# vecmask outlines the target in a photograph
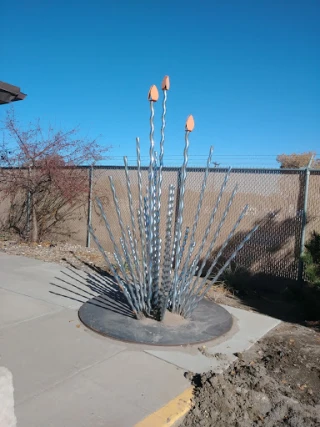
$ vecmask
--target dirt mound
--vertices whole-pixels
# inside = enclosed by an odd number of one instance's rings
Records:
[[[195,391],[193,408],[184,420],[183,427],[224,427],[228,426],[243,427],[255,426],[274,427],[282,426],[299,427],[320,427],[320,345],[319,334],[302,327],[298,334],[286,333],[267,338],[248,352],[239,356],[239,360],[222,374],[209,373],[193,376]]]

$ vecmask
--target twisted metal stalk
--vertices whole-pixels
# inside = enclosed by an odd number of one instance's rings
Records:
[[[147,265],[145,257],[145,250],[143,246],[144,245],[146,245],[145,235],[144,228],[144,224],[140,210],[138,208],[137,213],[138,223],[139,227],[143,234],[144,239],[143,243],[141,240],[141,247],[143,247],[142,251],[141,266],[143,277],[144,279],[142,283],[142,290],[143,296],[145,303],[147,300],[147,289],[146,285],[147,271]]]
[[[197,265],[200,259],[203,250],[207,240],[209,234],[213,223],[217,212],[221,202],[223,194],[227,184],[230,175],[231,167],[226,174],[223,182],[221,186],[220,191],[213,210],[210,216],[209,221],[206,228],[201,244],[197,254],[195,258],[197,261],[196,260],[196,265]],[[193,272],[192,276],[194,274],[194,270]]]
[[[154,307],[158,307],[159,291],[160,262],[161,243],[160,236],[160,211],[158,208],[158,193],[157,195],[158,187],[158,176],[157,157],[157,153],[155,153],[154,172],[154,185],[153,190],[154,212],[154,232],[152,244],[153,250],[152,263],[152,275],[153,287],[152,304]]]
[[[186,269],[186,271],[184,274],[184,279],[182,283],[183,288],[180,292],[179,302],[181,303],[181,299],[185,300],[188,297],[184,294],[186,291],[189,296],[193,287],[190,288],[193,278],[198,268],[198,264],[203,250],[213,223],[218,209],[220,205],[222,197],[230,175],[231,168],[230,167],[226,174],[223,182],[221,186],[219,194],[216,200],[214,208],[211,214],[199,249],[193,261],[192,261],[190,269]],[[188,280],[185,279],[188,277]]]
[[[230,241],[243,218],[246,214],[248,210],[248,205],[246,205],[232,229],[224,243],[222,245],[219,251],[211,265],[201,283],[200,284],[200,288],[207,280],[210,276],[213,270],[221,256],[224,250],[227,246]],[[211,253],[212,249],[210,247],[208,253]]]
[[[128,288],[131,296],[136,305],[139,309],[140,312],[141,308],[141,305],[139,301],[139,298],[137,288],[137,283],[135,279],[134,274],[133,268],[130,257],[129,256],[128,249],[125,244],[124,240],[120,237],[120,243],[122,247],[123,251],[126,261],[132,280],[132,284],[134,286],[129,286],[132,285],[128,282]]]
[[[175,266],[173,284],[173,290],[172,311],[175,312],[176,310],[176,301],[178,280],[180,260],[179,259],[180,245],[182,224],[183,220],[184,204],[185,186],[186,180],[186,172],[188,160],[189,138],[189,133],[188,129],[185,133],[185,140],[184,157],[183,164],[181,170],[181,178],[180,195],[178,211],[177,226],[177,238],[175,256],[176,263]]]
[[[140,271],[137,257],[136,250],[132,234],[129,226],[127,226],[127,232],[128,234],[131,251],[133,257],[135,269],[138,275],[139,275]],[[142,311],[144,308],[144,297],[141,283],[137,284],[136,283],[136,288],[137,292],[136,292],[139,304]]]
[[[193,283],[184,295],[180,308],[181,311],[184,305],[189,302],[189,299],[195,291],[198,280],[202,273],[204,267],[212,251],[218,237],[225,221],[229,212],[235,196],[238,188],[236,185],[230,197],[219,224],[210,245],[206,255],[202,262],[201,266],[198,270],[197,276]],[[193,277],[197,271],[195,269],[198,265],[200,258],[204,246],[204,244],[202,248],[199,252],[195,259],[194,269],[189,276]],[[205,236],[209,234],[209,232],[205,234]]]
[[[158,194],[157,204],[157,208],[160,212],[161,206],[162,183],[163,179],[162,172],[163,167],[164,149],[165,136],[166,118],[166,109],[167,95],[167,91],[165,88],[163,91],[162,118],[161,131],[160,147],[159,162],[159,175],[157,192]]]
[[[146,240],[146,245],[148,249],[149,246],[149,239],[150,241],[149,232],[149,209],[148,196],[144,197],[144,224]],[[148,259],[148,255],[147,253],[147,257]]]
[[[224,250],[233,236],[235,232],[246,213],[248,209],[248,205],[246,205],[232,229],[227,238],[221,247],[219,251],[198,288],[195,287],[201,275],[203,268],[212,252],[213,247],[221,229],[220,224],[215,236],[207,252],[207,255],[203,261],[198,273],[197,277],[193,285],[193,292],[192,290],[193,295],[187,300],[186,309],[187,311],[189,306],[191,307],[196,298],[196,295],[200,293],[202,289],[205,285],[208,278],[209,277],[221,256]],[[225,214],[221,222],[224,222],[227,214]],[[232,201],[229,207],[230,208]]]
[[[114,258],[121,273],[123,278],[127,284],[130,284],[130,280],[127,275],[125,269],[125,268],[122,262],[119,258],[117,252],[113,252]]]
[[[233,191],[229,199],[226,207],[224,211],[213,238],[205,256],[198,271],[196,279],[193,286],[193,290],[195,288],[196,284],[200,277],[202,273],[207,261],[209,258],[211,254],[215,244],[220,234],[222,228],[224,224],[229,212],[238,189],[238,186],[236,186]],[[197,258],[198,261],[201,258]]]
[[[131,183],[130,176],[128,168],[128,161],[126,156],[125,155],[124,160],[125,171],[127,186],[127,190],[129,207],[132,230],[132,233],[135,253],[137,253],[137,239],[135,222],[135,218],[133,206],[133,201],[131,187]],[[137,274],[139,277],[140,285],[142,282],[142,277],[141,272],[139,267],[137,270]]]
[[[151,266],[149,261],[150,257],[150,255],[148,251],[150,248],[150,237],[149,233],[150,229],[149,221],[150,221],[149,209],[148,196],[144,197],[144,223],[146,242],[146,246],[147,250],[146,255],[146,261],[145,261],[147,266],[146,273],[147,278],[146,287],[146,293],[147,297],[146,299],[147,309],[147,313],[150,315],[151,311],[152,287],[149,284],[148,280],[151,273]]]
[[[188,258],[184,261],[184,265],[183,266],[182,271],[179,277],[179,282],[184,283],[188,283],[188,273],[191,269],[192,271],[192,265],[193,265],[192,263],[190,268],[190,258],[196,246],[196,244],[194,241],[193,244],[191,245],[190,256],[188,253]],[[189,266],[189,270],[188,268]],[[184,287],[183,288],[184,290]]]
[[[120,249],[119,248],[116,242],[109,223],[108,221],[101,202],[99,198],[97,196],[96,198],[96,202],[97,204],[106,227],[111,241],[114,247],[115,252],[116,256],[116,259],[124,280],[127,282],[125,283],[130,283],[129,277],[127,276],[123,262]]]
[[[146,245],[145,228],[141,217],[143,210],[143,203],[142,186],[141,165],[140,142],[139,138],[136,138],[137,167],[138,186],[139,202],[139,206],[138,213],[139,211],[138,220],[140,233],[141,251],[141,255],[143,266],[142,270],[143,276],[143,285],[145,296],[146,294],[146,288],[147,270],[148,268],[146,260],[146,255],[145,251]]]
[[[155,224],[154,230],[153,253],[153,264],[152,269],[153,285],[153,299],[152,301],[154,306],[157,306],[158,303],[159,293],[160,267],[161,255],[161,242],[159,229],[160,219],[160,214],[158,210],[155,216],[154,224]]]
[[[199,303],[206,295],[210,289],[223,273],[246,243],[250,240],[253,234],[257,231],[260,226],[260,225],[261,224],[257,225],[252,229],[238,246],[229,258],[217,273],[216,275],[209,283],[206,290],[197,298],[192,307],[187,313],[186,316],[189,316]]]
[[[167,206],[166,227],[165,238],[164,255],[163,270],[162,274],[161,291],[160,314],[160,320],[163,320],[165,312],[167,307],[168,301],[171,282],[171,265],[172,259],[171,248],[173,215],[174,209],[175,192],[175,188],[172,184],[169,187],[168,201]]]
[[[124,163],[131,227],[123,222],[120,206],[113,179],[109,177],[116,212],[121,234],[119,248],[99,199],[97,203],[114,249],[114,258],[120,271],[120,276],[104,251],[98,239],[94,234],[92,227],[88,228],[93,237],[109,268],[127,299],[131,309],[137,317],[144,313],[162,321],[167,308],[188,317],[207,292],[207,281],[246,212],[246,207],[239,217],[203,279],[200,279],[231,207],[237,189],[233,191],[205,255],[199,269],[199,262],[205,247],[230,175],[230,168],[226,174],[207,224],[205,231],[197,251],[195,237],[202,207],[214,148],[210,148],[192,228],[183,224],[184,216],[189,140],[189,135],[194,127],[193,117],[189,116],[186,122],[185,143],[180,178],[179,202],[176,207],[177,213],[174,221],[175,187],[170,184],[167,202],[163,259],[161,259],[162,243],[160,236],[161,206],[163,177],[163,165],[166,117],[167,90],[170,85],[167,75],[162,86],[163,95],[159,165],[155,151],[154,134],[154,103],[158,98],[157,88],[152,85],[148,97],[150,104],[150,135],[148,181],[145,198],[143,195],[141,165],[140,140],[136,138],[138,192],[138,208],[135,210],[127,157],[124,157]],[[218,272],[214,279],[215,281],[258,227],[254,228],[246,237],[222,268]],[[184,236],[181,235],[184,228]],[[162,270],[160,275],[160,265]]]
[[[160,154],[159,158],[160,170],[162,171],[163,162],[164,152],[165,131],[166,121],[166,110],[167,94],[167,90],[164,89],[163,92],[164,98],[163,96],[163,100],[162,109],[163,107],[162,116],[161,134],[160,147]],[[160,188],[161,186],[162,181],[160,178],[159,183],[160,181]]]
[[[207,183],[207,179],[209,174],[209,169],[211,164],[213,151],[213,145],[210,148],[205,171],[202,184],[197,207],[196,213],[194,218],[192,232],[190,238],[190,242],[185,262],[179,279],[180,285],[185,288],[184,284],[188,275],[187,273],[187,269],[189,265],[190,260],[195,247],[195,235],[198,224],[202,205],[206,187]],[[179,298],[179,303],[180,305],[180,300],[183,291],[180,291]]]
[[[190,239],[190,246],[193,244],[198,223],[201,209],[205,192],[207,183],[207,180],[212,159],[213,150],[213,146],[210,147],[210,148],[205,171],[201,188],[201,193],[200,191],[199,199],[195,216],[193,224],[192,233]]]
[[[121,245],[123,249],[124,254],[127,261],[131,277],[134,284],[135,286],[138,281],[133,269],[130,257],[130,253],[127,242],[125,229],[124,224],[122,218],[121,211],[118,198],[116,192],[116,190],[114,184],[113,179],[110,175],[109,178],[110,184],[112,192],[114,204],[115,206],[122,237],[121,241]]]
[[[218,227],[215,234],[209,247],[206,255],[203,260],[200,268],[198,271],[196,282],[201,276],[204,268],[209,258],[212,253],[213,249],[227,216],[232,204],[234,196],[236,192],[236,188],[231,196],[227,207],[225,211]],[[243,217],[246,213],[249,205],[246,205],[239,217],[232,230],[227,238],[223,244],[219,253],[224,250],[224,249],[233,235],[235,231]],[[210,275],[215,264],[216,263],[212,263],[211,267],[208,269]]]
[[[88,226],[89,231],[93,238],[101,254],[102,254],[105,261],[113,276],[116,280],[119,287],[125,296],[135,316],[139,319],[142,316],[139,314],[139,310],[138,308],[134,303],[128,291],[113,266],[105,252],[102,246],[96,236],[91,225]]]
[[[130,231],[127,226],[128,235],[129,237],[129,241],[137,275],[139,284],[140,291],[140,295],[139,299],[143,299],[143,273],[140,268],[136,260],[138,251],[137,246],[137,240],[135,222],[135,218],[134,214],[132,194],[131,187],[131,182],[128,167],[128,161],[125,155],[124,160],[125,171],[127,186],[127,191],[129,207],[130,215],[132,230],[132,237],[129,235]],[[131,237],[132,241],[130,241]]]
[[[190,229],[191,228],[187,227],[186,228],[182,244],[179,255],[179,264],[181,263],[188,238]]]
[[[151,99],[150,104],[150,146],[149,153],[150,157],[148,190],[149,202],[148,228],[148,250],[147,254],[148,262],[148,276],[147,283],[150,302],[150,307],[153,293],[152,281],[153,281],[152,273],[153,267],[153,245],[154,223],[154,163],[155,159],[154,152],[154,103]]]

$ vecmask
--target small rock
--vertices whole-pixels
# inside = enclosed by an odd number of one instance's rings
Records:
[[[243,354],[240,352],[236,352],[234,353],[232,354],[240,359],[240,360],[243,359]]]

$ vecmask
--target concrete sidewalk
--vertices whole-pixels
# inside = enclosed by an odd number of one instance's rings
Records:
[[[151,413],[157,410],[186,389],[190,385],[184,377],[184,371],[202,372],[211,369],[218,371],[225,368],[235,357],[232,353],[243,351],[280,322],[274,319],[250,312],[225,307],[234,315],[234,327],[226,336],[206,345],[206,350],[210,353],[220,352],[226,356],[218,360],[202,355],[195,346],[168,348],[149,347],[124,343],[102,337],[85,328],[79,321],[76,309],[95,293],[89,288],[84,273],[69,270],[57,265],[26,258],[0,254],[0,365],[9,369],[13,375],[15,410],[19,427],[99,427],[131,427]]]

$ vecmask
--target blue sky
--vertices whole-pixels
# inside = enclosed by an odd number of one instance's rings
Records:
[[[168,95],[166,150],[167,165],[175,164],[183,150],[185,118],[192,112],[197,127],[191,137],[191,163],[203,165],[210,145],[214,145],[216,158],[221,164],[263,166],[275,166],[274,155],[284,152],[320,151],[320,0],[258,0],[193,1],[109,0],[74,1],[21,0],[2,4],[1,33],[0,80],[20,86],[28,95],[25,101],[16,104],[16,112],[24,123],[38,117],[56,127],[71,128],[79,124],[82,134],[93,138],[100,135],[100,143],[113,146],[110,163],[116,163],[122,155],[135,156],[135,137],[140,136],[144,156],[148,154],[149,106],[146,97],[151,84],[159,84],[166,73],[171,77],[171,89]],[[158,123],[161,111],[160,101],[156,109]],[[0,120],[4,116],[7,106],[0,110]],[[160,132],[159,126],[156,130],[157,137]]]

